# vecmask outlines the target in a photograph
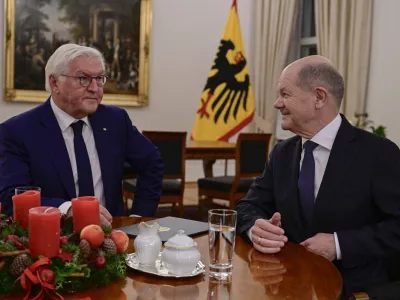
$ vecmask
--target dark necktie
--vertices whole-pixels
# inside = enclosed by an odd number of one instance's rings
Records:
[[[84,125],[84,121],[80,120],[70,125],[74,132],[74,145],[78,176],[79,196],[94,196],[94,191],[92,174],[90,161],[86,146],[82,134],[82,130]]]
[[[298,183],[299,196],[301,207],[302,214],[307,225],[307,228],[311,223],[312,219],[314,210],[314,200],[315,198],[314,193],[315,171],[315,163],[313,154],[313,150],[319,145],[311,141],[306,141],[304,144],[304,154],[300,173]]]

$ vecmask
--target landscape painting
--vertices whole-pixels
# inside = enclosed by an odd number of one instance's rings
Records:
[[[148,104],[148,76],[149,44],[151,25],[151,0],[145,0],[6,0],[6,66],[5,99],[11,101],[43,102],[50,96],[44,91],[45,77],[45,66],[50,56],[60,46],[66,43],[74,43],[98,49],[103,54],[106,64],[105,74],[108,79],[104,89],[104,101],[109,104],[133,106],[143,106]]]

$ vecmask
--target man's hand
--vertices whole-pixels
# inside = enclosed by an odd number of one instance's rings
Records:
[[[306,249],[316,254],[324,257],[331,261],[335,260],[337,256],[335,243],[334,234],[319,233],[314,236],[302,242],[300,245],[304,246]]]
[[[283,274],[286,273],[286,268],[278,258],[267,254],[263,254],[258,251],[252,251],[250,257],[250,262],[249,266],[253,279],[260,282],[265,286],[267,293],[273,295],[277,295],[279,291],[279,286],[283,279]]]
[[[263,253],[276,253],[280,251],[284,246],[288,239],[284,234],[284,229],[280,228],[281,222],[281,217],[280,213],[275,213],[270,220],[261,219],[257,219],[254,225],[251,229],[251,236],[254,248]]]
[[[110,213],[109,213],[107,209],[102,206],[100,206],[100,223],[103,225],[110,227],[112,226],[112,217]]]

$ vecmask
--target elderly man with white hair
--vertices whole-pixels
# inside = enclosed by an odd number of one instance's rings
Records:
[[[64,212],[68,211],[71,199],[80,196],[96,196],[101,203],[100,215],[102,223],[109,225],[113,216],[124,215],[124,207],[122,197],[122,178],[124,162],[128,162],[137,173],[137,189],[131,213],[143,216],[154,216],[160,199],[163,170],[163,163],[158,149],[133,126],[127,112],[123,109],[101,104],[103,97],[103,87],[106,82],[104,58],[100,52],[94,48],[71,44],[65,44],[58,48],[48,60],[45,71],[46,90],[51,94],[46,102],[26,112],[11,118],[0,125],[0,200],[3,206],[3,212],[10,215],[13,211],[12,197],[16,186],[36,186],[41,188],[41,204],[58,207]]]

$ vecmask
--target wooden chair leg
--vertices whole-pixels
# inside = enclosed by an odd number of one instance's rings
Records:
[[[128,201],[127,194],[124,190],[123,192],[123,196],[124,210],[124,215],[127,216],[128,216],[129,212],[128,209]]]
[[[200,194],[198,194],[198,206],[197,215],[197,219],[201,221],[202,219],[202,211],[203,213],[202,206],[202,195]]]
[[[182,219],[184,211],[183,201],[183,197],[181,197],[179,201],[179,208],[178,206],[179,211],[178,213],[179,217],[181,217]]]
[[[231,195],[229,202],[229,209],[232,209],[232,211],[235,207],[236,200],[235,199],[235,195]]]
[[[132,206],[133,204],[134,198],[134,194],[126,191],[123,191],[122,194],[123,195],[124,209],[125,216],[129,216],[129,212],[128,201],[130,198],[132,201]]]

